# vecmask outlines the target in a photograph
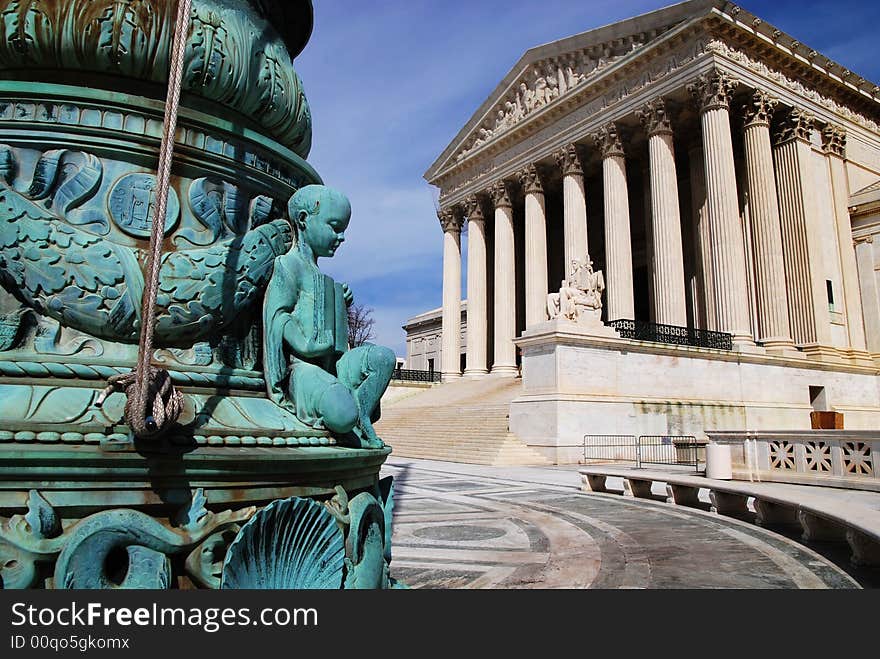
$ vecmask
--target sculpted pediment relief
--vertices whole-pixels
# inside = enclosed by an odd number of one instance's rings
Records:
[[[540,59],[526,65],[525,69],[515,83],[509,86],[506,94],[497,100],[480,124],[473,130],[452,160],[459,162],[475,150],[497,137],[547,105],[551,104],[587,83],[616,62],[640,49],[670,28],[614,39],[608,42],[580,49],[561,55]]]

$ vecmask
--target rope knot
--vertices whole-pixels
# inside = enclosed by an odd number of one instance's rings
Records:
[[[170,375],[166,370],[150,366],[146,375],[148,379],[145,398],[141,396],[141,389],[137,371],[113,376],[108,379],[108,385],[100,395],[95,405],[99,408],[110,394],[120,391],[124,392],[127,398],[124,412],[126,421],[135,436],[142,439],[150,439],[166,433],[178,420],[182,412],[184,403],[183,396],[174,388]]]

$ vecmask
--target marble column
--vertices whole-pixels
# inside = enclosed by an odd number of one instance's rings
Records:
[[[545,200],[541,176],[534,164],[517,173],[525,196],[525,323],[527,329],[548,319],[546,311],[548,288],[548,268],[547,235]]]
[[[730,97],[738,83],[723,72],[716,71],[703,75],[688,87],[700,106],[706,190],[711,246],[716,322],[716,330],[732,334],[735,345],[742,346],[754,344],[750,320],[748,280],[746,270],[745,248],[739,210],[729,113]]]
[[[850,248],[852,241],[852,227],[848,208],[850,195],[846,166],[846,132],[844,128],[827,124],[823,129],[823,149],[829,166],[832,188],[834,212],[839,247],[844,299],[844,305],[850,347],[854,352],[866,352],[866,340],[857,265],[854,248]]]
[[[487,260],[485,222],[481,200],[473,195],[467,201],[468,241],[467,296],[467,339],[465,376],[469,378],[477,378],[487,374],[487,343],[488,339],[487,304]]]
[[[812,151],[810,142],[814,119],[810,113],[794,108],[786,113],[780,125],[774,149],[774,159],[781,223],[786,282],[789,299],[791,327],[795,343],[800,346],[831,345],[830,320],[824,277],[819,267],[821,256],[816,243],[818,235],[817,226],[818,222],[814,188],[815,175],[811,165]]]
[[[576,144],[571,144],[554,154],[557,163],[563,174],[564,228],[564,262],[566,279],[571,275],[571,265],[574,260],[580,261],[589,260],[586,195],[585,194],[584,174],[580,156]]]
[[[677,178],[671,123],[662,98],[650,102],[637,112],[648,137],[651,214],[651,237],[653,249],[653,266],[651,272],[655,318],[656,323],[684,327],[688,326],[683,254]]]
[[[512,376],[517,375],[515,337],[516,329],[515,239],[510,185],[504,181],[494,184],[490,191],[495,211],[494,308],[494,359],[491,371],[493,375]]]
[[[603,163],[605,237],[605,267],[607,279],[606,302],[606,318],[610,321],[625,319],[632,320],[634,316],[633,274],[630,229],[630,214],[627,185],[625,155],[617,128],[612,122],[600,130],[592,136],[602,153]]]
[[[459,379],[461,375],[460,363],[461,345],[461,247],[460,243],[462,222],[457,209],[441,209],[438,215],[444,234],[442,331],[441,370],[443,381]]]
[[[695,315],[699,318],[699,327],[713,332],[716,328],[716,318],[714,302],[714,288],[712,268],[711,237],[709,228],[708,207],[706,192],[704,161],[701,143],[696,143],[689,150],[689,168],[694,237],[698,282],[698,311]]]
[[[867,350],[874,355],[880,355],[880,293],[878,293],[877,277],[875,267],[873,236],[867,236],[855,239],[854,243],[861,296],[864,312]]]
[[[775,350],[794,349],[790,328],[779,210],[775,179],[770,133],[770,122],[777,102],[762,91],[755,91],[750,100],[743,108],[744,116],[744,142],[746,173],[746,185],[750,213],[756,284],[757,318],[757,339],[766,348]]]

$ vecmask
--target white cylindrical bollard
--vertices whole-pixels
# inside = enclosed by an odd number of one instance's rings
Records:
[[[733,480],[731,449],[729,445],[723,445],[711,442],[706,447],[706,477],[711,479],[724,480]]]

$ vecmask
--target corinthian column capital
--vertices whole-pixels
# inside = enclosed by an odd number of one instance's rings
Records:
[[[846,158],[846,151],[847,133],[844,127],[831,124],[827,124],[822,130],[823,146],[824,153],[837,156],[841,158]]]
[[[808,112],[799,108],[791,108],[785,115],[776,132],[776,144],[782,144],[794,139],[808,142],[810,141],[812,129],[815,122],[815,116]]]
[[[512,193],[510,183],[506,181],[498,181],[491,186],[488,192],[495,208],[512,208]]]
[[[625,153],[617,126],[613,123],[608,123],[590,136],[602,153],[603,158],[616,157],[624,157]]]
[[[450,207],[448,208],[443,208],[438,211],[438,218],[444,233],[453,232],[460,233],[462,226],[462,219],[458,210],[457,207]]]
[[[645,104],[642,109],[635,111],[649,138],[656,135],[672,135],[672,130],[671,123],[664,99],[658,98]]]
[[[705,112],[715,109],[728,109],[733,92],[739,84],[739,80],[720,70],[715,70],[709,73],[699,76],[696,81],[688,85],[687,89],[696,102],[701,112]]]
[[[517,173],[525,194],[543,194],[544,191],[540,173],[533,163]]]
[[[466,214],[468,221],[472,222],[477,221],[485,221],[482,204],[482,200],[476,195],[471,195],[466,200]]]
[[[775,109],[778,104],[778,100],[771,96],[766,92],[756,89],[753,93],[749,101],[742,108],[744,119],[744,126],[747,127],[760,125],[769,126]]]
[[[583,168],[576,144],[570,144],[554,153],[554,157],[564,176],[571,175],[583,175]]]

